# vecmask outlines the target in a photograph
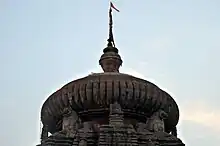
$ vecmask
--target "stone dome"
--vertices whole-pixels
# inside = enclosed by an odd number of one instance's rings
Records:
[[[114,43],[111,27],[110,28],[110,33],[107,47],[103,50],[103,54],[100,59],[99,62],[104,71],[103,73],[97,73],[91,74],[83,78],[78,79],[71,82],[62,87],[62,88],[54,93],[45,101],[41,110],[41,122],[48,127],[48,132],[53,133],[62,130],[62,120],[65,113],[65,109],[71,107],[79,116],[82,121],[97,121],[102,124],[108,123],[109,110],[109,105],[116,101],[118,102],[123,110],[125,122],[130,122],[135,125],[138,122],[145,122],[155,112],[159,110],[165,111],[168,115],[168,117],[165,121],[165,129],[168,133],[174,129],[178,122],[179,118],[179,110],[177,105],[173,98],[167,93],[152,83],[143,79],[138,78],[131,75],[120,73],[119,69],[122,64],[122,60]]]
[[[98,73],[92,74],[83,78],[73,81],[67,84],[48,98],[43,105],[41,113],[41,119],[44,125],[48,125],[49,131],[52,133],[60,130],[61,126],[61,121],[64,108],[70,106],[78,113],[81,118],[86,121],[89,120],[93,120],[97,117],[105,117],[107,118],[109,110],[109,106],[112,102],[117,101],[121,106],[124,112],[125,117],[135,119],[139,121],[146,121],[146,118],[155,112],[156,110],[161,109],[168,113],[168,117],[165,123],[166,130],[168,131],[175,127],[178,122],[179,116],[179,112],[178,107],[176,103],[170,95],[152,83],[142,79],[129,75],[116,72],[107,73]]]

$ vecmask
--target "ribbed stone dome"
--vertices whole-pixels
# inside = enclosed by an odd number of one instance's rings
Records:
[[[162,90],[154,84],[147,81],[127,74],[119,73],[119,69],[123,62],[119,54],[114,42],[112,30],[112,17],[110,12],[110,18],[109,37],[107,47],[104,49],[99,62],[104,72],[105,73],[98,73],[92,74],[80,79],[75,80],[69,83],[64,86],[59,90],[54,93],[47,99],[43,105],[41,112],[41,119],[44,125],[47,125],[49,132],[53,133],[61,130],[62,120],[64,113],[65,109],[71,107],[79,116],[82,121],[97,121],[97,118],[101,119],[101,124],[107,124],[104,122],[108,121],[109,111],[109,105],[116,101],[120,104],[124,114],[124,122],[132,122],[129,124],[137,124],[132,121],[139,122],[145,122],[148,117],[152,116],[152,114],[159,110],[165,111],[168,115],[168,117],[165,121],[165,130],[168,132],[173,130],[177,124],[179,119],[179,112],[178,107],[176,103],[170,95]]]
[[[41,120],[43,124],[41,135],[41,146],[61,145],[72,146],[82,145],[98,145],[103,146],[115,144],[124,145],[143,145],[184,146],[180,139],[177,138],[177,131],[176,126],[179,119],[179,110],[177,105],[173,98],[167,93],[149,81],[135,77],[131,75],[120,73],[119,70],[123,62],[118,50],[115,45],[112,28],[113,24],[112,20],[111,7],[109,13],[109,37],[107,47],[104,49],[99,61],[99,65],[103,68],[104,73],[94,73],[82,78],[74,80],[67,84],[47,98],[42,107],[41,112]],[[48,134],[50,132],[50,137]]]
[[[118,101],[124,111],[125,117],[129,117],[138,120],[143,121],[154,112],[159,109],[163,109],[164,111],[168,113],[168,118],[165,122],[166,131],[170,130],[177,125],[179,117],[179,113],[178,106],[170,95],[153,84],[145,80],[129,75],[116,72],[112,72],[110,73],[96,73],[77,80],[71,82],[62,87],[62,88],[50,96],[45,102],[42,108],[41,115],[41,119],[44,125],[48,125],[49,131],[52,133],[59,130],[61,127],[62,112],[65,108],[71,104],[72,109],[76,111],[84,120],[90,120],[97,116],[104,116],[108,113],[109,109],[109,105],[114,101]]]

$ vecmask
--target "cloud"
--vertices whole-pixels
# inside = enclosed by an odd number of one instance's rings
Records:
[[[186,104],[181,103],[177,106],[181,107],[180,114],[180,120],[178,126],[178,134],[181,139],[188,145],[190,144],[193,145],[201,145],[201,146],[205,143],[209,143],[209,142],[208,138],[213,137],[215,141],[211,145],[217,144],[216,140],[217,141],[219,142],[220,138],[217,133],[219,133],[220,131],[220,127],[219,123],[220,119],[220,110],[216,109],[213,108],[207,105],[205,99],[201,99],[200,101],[195,100],[191,100],[191,102]],[[153,83],[154,83],[163,90],[167,92],[172,96],[175,97],[174,94],[167,89],[161,86],[162,83],[160,83],[155,80],[151,78],[147,78],[141,73],[136,71],[136,70],[128,68],[124,68],[122,71],[137,77],[145,79]]]
[[[220,132],[220,123],[219,125],[220,117],[220,111],[219,109],[215,109],[207,105],[205,99],[201,99],[200,101],[196,100],[191,100],[190,103],[183,104],[183,106],[180,102],[181,109],[180,114],[181,112],[180,123],[181,123],[185,121],[190,121],[206,126],[211,128]],[[163,90],[167,92],[172,95],[174,94],[164,87],[162,87],[160,83],[153,79],[148,78],[148,79],[141,73],[129,68],[124,68],[123,70],[124,72],[140,78],[146,79],[151,82],[154,83]]]
[[[177,132],[181,134],[181,140],[188,146],[208,146],[206,145],[214,146],[218,146],[220,141],[220,137],[218,133],[220,132],[215,132],[210,128],[206,126],[196,123],[198,122],[188,121],[184,121],[180,127],[179,128],[179,132]]]
[[[220,127],[219,123],[220,119],[220,111],[219,109],[215,109],[209,106],[204,102],[206,101],[191,101],[189,104],[183,105],[182,116],[182,121],[192,121],[205,126],[209,127],[215,131],[219,131],[220,133]]]
[[[181,113],[179,126],[181,126],[183,122],[190,121],[210,128],[214,131],[216,131],[220,132],[220,123],[219,125],[220,117],[220,111],[219,109],[215,109],[207,105],[205,99],[201,99],[200,101],[195,100],[191,100],[190,103],[184,104],[183,105],[180,103],[181,108],[180,115]],[[133,75],[134,76],[145,79],[155,84],[163,90],[167,92],[172,96],[174,96],[174,93],[173,93],[164,87],[158,82],[154,79],[150,78],[146,78],[145,75],[133,69],[129,68],[124,68],[123,67],[122,72]]]

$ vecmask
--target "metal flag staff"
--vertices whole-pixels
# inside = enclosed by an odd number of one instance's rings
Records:
[[[113,34],[113,29],[112,31],[113,25],[112,12],[112,8],[118,12],[120,11],[114,6],[112,2],[110,2],[109,15],[109,33],[108,46],[112,46],[115,47],[114,39]]]

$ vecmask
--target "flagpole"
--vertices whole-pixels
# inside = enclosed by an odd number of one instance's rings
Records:
[[[111,46],[115,47],[115,45],[113,35],[113,30],[112,32],[113,25],[112,12],[111,2],[110,1],[109,14],[109,33],[108,46]]]

